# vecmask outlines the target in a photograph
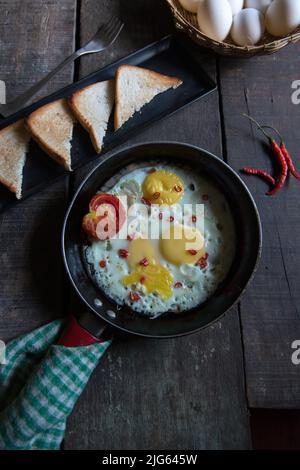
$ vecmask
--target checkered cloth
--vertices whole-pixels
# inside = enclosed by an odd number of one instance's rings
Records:
[[[58,320],[40,328],[9,343],[6,350],[6,365],[0,365],[0,449],[20,449],[24,450],[37,449],[59,449],[64,436],[66,421],[97,363],[109,345],[110,341],[82,347],[67,347],[55,344],[61,334],[63,322]]]

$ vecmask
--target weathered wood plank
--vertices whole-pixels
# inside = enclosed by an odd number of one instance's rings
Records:
[[[0,337],[5,340],[32,329],[43,323],[62,314],[63,281],[59,239],[63,216],[66,205],[66,180],[61,180],[46,190],[26,201],[0,217],[0,258],[1,262],[0,283]],[[76,4],[76,0],[67,0],[58,3],[50,0],[42,1],[0,0],[0,79],[7,82],[7,98],[11,99],[27,88],[73,51]],[[47,93],[71,82],[73,77],[73,66],[67,68],[49,84],[42,93]]]
[[[127,337],[116,338],[110,350],[100,364],[79,401],[69,421],[64,445],[66,449],[172,449],[248,448],[250,443],[243,377],[242,351],[238,316],[235,308],[224,319],[205,331],[189,337],[173,340],[154,341]],[[183,141],[198,145],[221,155],[221,146],[218,104],[218,95],[214,94],[149,128],[125,145],[154,140],[170,140]],[[117,45],[103,56],[90,57],[87,62],[81,64],[80,71],[82,75],[166,34],[169,16],[161,1],[128,1],[128,18],[133,15]],[[108,1],[82,1],[81,39],[85,40],[96,27],[95,12],[99,11],[108,16]],[[203,52],[202,58],[210,73],[215,74],[215,61]],[[75,185],[81,180],[83,173],[77,173]],[[117,2],[109,2],[110,9],[115,9]]]
[[[161,38],[171,32],[172,28],[172,22],[168,12],[167,5],[159,0],[148,1],[136,0],[128,2],[119,2],[115,0],[84,0],[81,2],[80,23],[80,35],[81,45],[89,40],[97,30],[101,23],[109,20],[112,15],[116,15],[124,20],[125,26],[116,43],[101,54],[87,56],[80,59],[80,75],[84,76],[122,57],[127,54]]]
[[[37,0],[30,0],[26,2],[19,0],[1,0],[1,10],[0,21],[1,41],[0,45],[1,55],[1,79],[6,81],[7,89],[7,101],[15,97],[49,72],[68,55],[74,51],[76,7],[76,0],[65,0],[59,3],[52,0],[41,1]],[[65,68],[59,75],[55,76],[52,80],[36,97],[40,97],[62,86],[72,82],[72,66]]]
[[[245,177],[244,179],[255,198],[261,215],[263,230],[263,254],[259,269],[252,284],[241,301],[241,313],[245,351],[247,386],[249,404],[253,407],[276,408],[300,408],[300,368],[291,363],[292,341],[300,338],[300,326],[299,305],[300,251],[299,182],[291,178],[281,193],[272,198],[265,197],[266,185],[254,177]],[[299,168],[300,167],[299,150],[300,146],[299,125],[299,106],[292,105],[291,96],[291,82],[300,78],[299,70],[300,60],[299,49],[294,45],[273,56],[255,58],[251,60],[221,60],[221,88],[224,114],[228,162],[237,170],[244,166],[251,166],[272,169],[270,157],[261,143],[261,137],[246,119],[240,116],[242,112],[252,114],[261,122],[275,126],[281,130]]]
[[[158,341],[138,339],[131,337],[115,340],[109,351],[98,367],[69,419],[64,449],[244,449],[249,447],[248,420],[244,394],[242,390],[243,374],[240,345],[240,334],[236,312],[232,311],[220,322],[201,333],[185,338]]]

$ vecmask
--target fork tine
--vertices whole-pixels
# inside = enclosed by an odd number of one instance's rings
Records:
[[[109,34],[109,32],[112,26],[113,26],[116,19],[117,18],[113,15],[108,22],[104,24],[104,28],[105,34]]]
[[[110,39],[111,40],[112,40],[122,26],[121,20],[117,19],[116,20],[111,28],[110,33],[109,31],[108,35]]]
[[[110,22],[106,25],[105,30],[105,34],[109,36],[111,35],[111,33],[115,28],[116,22],[118,21],[116,17],[113,17]]]

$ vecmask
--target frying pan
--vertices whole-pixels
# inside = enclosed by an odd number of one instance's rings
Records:
[[[140,336],[155,338],[168,338],[186,335],[206,327],[218,319],[237,302],[255,272],[260,255],[262,242],[260,218],[252,196],[240,177],[222,160],[206,151],[191,145],[171,142],[161,142],[143,144],[127,148],[103,158],[82,183],[71,202],[65,218],[62,234],[62,249],[64,262],[68,276],[75,290],[87,308],[85,313],[78,322],[93,335],[99,336],[107,326]],[[237,240],[235,257],[229,273],[212,297],[195,308],[181,313],[168,313],[154,319],[135,313],[127,306],[118,306],[103,293],[93,280],[87,269],[83,254],[84,236],[81,227],[82,218],[87,213],[90,200],[100,188],[111,187],[124,174],[140,167],[154,166],[159,163],[186,167],[197,173],[207,176],[224,194],[231,209],[234,220]]]

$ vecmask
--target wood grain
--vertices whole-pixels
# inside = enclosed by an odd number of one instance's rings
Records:
[[[170,33],[172,29],[172,22],[168,12],[168,8],[164,1],[158,0],[136,0],[130,1],[118,0],[82,0],[80,14],[80,41],[82,45],[90,39],[97,30],[101,23],[109,20],[112,15],[116,15],[120,17],[125,24],[122,32],[114,45],[109,48],[103,53],[96,55],[87,56],[80,59],[80,76],[84,76],[128,54],[128,51],[132,52]]]
[[[267,189],[264,183],[253,177],[243,177],[255,198],[261,215],[263,230],[263,253],[259,269],[252,284],[240,303],[245,353],[248,401],[250,406],[262,408],[300,408],[300,368],[292,364],[291,357],[292,352],[291,345],[294,340],[300,338],[300,292],[299,288],[300,268],[300,251],[299,182],[290,178],[285,188],[271,199],[264,195]],[[247,60],[220,60],[220,76],[222,100],[224,115],[227,157],[229,164],[237,170],[245,165],[266,168],[272,171],[273,157],[262,144],[261,134],[240,114],[249,112],[261,122],[275,126],[281,131],[299,169],[300,166],[299,106],[293,105],[291,99],[291,85],[293,80],[299,79],[300,54],[295,44],[274,55]]]
[[[61,2],[50,0],[43,1],[31,0],[24,2],[20,0],[1,0],[0,30],[1,34],[1,40],[0,44],[1,58],[0,71],[1,79],[6,81],[7,91],[7,101],[14,98],[48,73],[66,57],[74,51],[76,8],[76,0],[65,0]],[[72,82],[72,76],[73,66],[65,68],[61,73],[53,78],[37,96],[37,98],[45,95],[63,86]]]
[[[62,180],[0,217],[0,258],[1,262],[0,281],[0,338],[6,340],[32,329],[43,323],[62,314],[64,290],[59,238],[66,202],[67,180]],[[50,70],[67,55],[73,51],[75,23],[75,0],[67,0],[63,2],[42,1],[0,0],[0,54],[1,58],[0,69],[0,79],[7,82],[8,100],[13,98]],[[53,80],[42,93],[47,93],[72,81],[73,77],[73,67],[71,66]]]
[[[186,338],[159,341],[143,340],[132,337],[117,337],[107,355],[100,363],[68,422],[64,445],[64,449],[195,449],[230,448],[241,449],[250,448],[249,426],[244,387],[242,349],[238,315],[236,308],[220,322],[200,333]],[[201,146],[217,154],[222,155],[218,97],[216,93],[181,111],[175,115],[158,122],[125,145],[156,140],[172,140],[186,142]],[[168,13],[162,1],[148,1],[121,2],[128,5],[128,23],[120,41],[102,57],[93,56],[80,64],[80,76],[166,34],[170,21]],[[81,11],[81,41],[86,40],[91,31],[96,29],[96,10],[108,16],[108,1],[83,1]],[[215,59],[204,52],[201,56],[210,74],[215,75]],[[87,170],[75,174],[74,187],[78,185]],[[109,2],[110,11],[117,9],[117,2]]]

